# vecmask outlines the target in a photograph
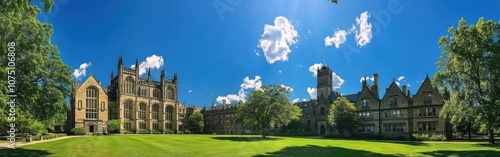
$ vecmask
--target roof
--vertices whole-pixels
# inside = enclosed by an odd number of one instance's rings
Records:
[[[356,102],[359,96],[359,94],[350,94],[348,95],[344,95],[345,98],[351,102]]]

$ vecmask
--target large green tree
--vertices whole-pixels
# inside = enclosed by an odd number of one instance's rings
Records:
[[[194,112],[193,115],[192,113],[188,119],[187,124],[189,128],[188,128],[191,132],[196,133],[201,133],[204,127],[204,121],[203,114],[199,112]]]
[[[339,135],[345,136],[346,131],[350,136],[352,133],[352,131],[360,122],[358,115],[356,113],[356,109],[353,103],[349,102],[345,97],[338,97],[333,103],[331,108],[330,109],[329,114],[327,119],[330,126],[331,126],[335,129],[341,134]]]
[[[289,98],[290,90],[284,87],[277,85],[271,85],[267,86],[262,86],[261,89],[256,90],[252,90],[247,99],[246,104],[240,101],[239,106],[237,112],[237,121],[244,125],[262,129],[262,137],[265,138],[266,136],[266,129],[273,127],[278,127],[289,124],[291,120],[296,119],[301,115],[301,109],[297,106],[290,104]]]
[[[475,123],[480,124],[483,130],[487,130],[490,135],[489,142],[494,144],[494,139],[493,134],[495,129],[500,127],[500,45],[499,41],[500,35],[500,24],[491,20],[485,21],[484,18],[480,18],[475,25],[468,25],[464,19],[460,19],[457,28],[451,27],[447,30],[451,35],[442,36],[439,40],[439,45],[442,52],[436,64],[438,69],[432,82],[440,89],[450,88],[451,92],[451,100],[445,102],[445,109],[451,109],[460,107],[474,110],[474,114]],[[465,114],[461,112],[451,112],[443,111],[440,115],[453,120],[454,116],[461,117],[457,119],[465,119],[462,115],[468,116],[471,114]]]
[[[72,91],[71,84],[75,81],[71,77],[71,68],[62,62],[57,47],[51,43],[50,39],[53,32],[52,24],[43,23],[35,18],[43,11],[36,6],[32,5],[30,0],[13,0],[11,1],[0,1],[0,56],[7,56],[15,53],[15,69],[9,68],[8,59],[0,59],[0,78],[5,78],[0,80],[0,101],[1,115],[5,115],[10,114],[10,108],[6,103],[11,100],[7,95],[10,89],[7,86],[7,82],[8,74],[16,78],[15,93],[18,97],[15,101],[16,107],[16,114],[26,114],[31,116],[36,120],[42,122],[45,126],[50,127],[56,124],[60,124],[64,122],[65,114],[68,110],[65,98],[71,95]],[[41,0],[44,6],[45,12],[50,12],[51,7],[54,2],[53,0]],[[9,45],[16,49],[12,52],[8,51]]]
[[[110,132],[111,133],[116,133],[122,124],[121,120],[117,119],[113,119],[115,120],[109,120],[106,124],[108,132],[109,130]]]

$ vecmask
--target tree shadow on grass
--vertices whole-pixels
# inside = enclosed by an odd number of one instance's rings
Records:
[[[212,139],[219,140],[225,140],[237,142],[251,142],[266,141],[270,141],[281,140],[281,138],[277,138],[269,137],[265,138],[259,137],[211,137]]]
[[[9,148],[4,148],[6,149],[0,149],[0,157],[32,157],[30,156],[43,157],[50,156],[52,153],[49,152],[44,150],[26,149],[22,148],[17,148],[13,149]]]
[[[424,152],[420,154],[436,157],[446,157],[450,156],[463,157],[496,157],[500,156],[500,151],[488,150],[473,150],[461,151],[457,151],[439,150],[441,151],[438,151]]]
[[[493,148],[500,149],[500,144],[498,143],[494,144],[478,144],[476,145],[480,147],[484,147]]]
[[[305,146],[295,146],[287,147],[279,151],[275,152],[269,152],[263,155],[257,155],[253,157],[298,157],[309,156],[320,157],[325,156],[346,157],[358,157],[362,156],[379,157],[399,157],[404,155],[394,154],[381,154],[368,151],[343,148],[339,147],[335,147],[329,146],[325,147],[313,145],[309,145]]]
[[[428,144],[429,143],[425,143],[421,141],[397,141],[381,140],[367,140],[365,141],[374,142],[381,142],[386,143],[397,144],[401,144],[415,146],[427,146]]]

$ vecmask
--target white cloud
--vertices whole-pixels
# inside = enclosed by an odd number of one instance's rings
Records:
[[[188,93],[192,93],[192,90],[189,90]]]
[[[357,43],[359,46],[363,46],[370,42],[372,38],[372,27],[371,23],[368,22],[369,17],[370,19],[370,15],[367,10],[366,12],[361,13],[360,18],[356,17],[356,21],[358,26],[359,26],[359,31],[356,31],[356,39]]]
[[[289,87],[290,86],[286,86],[282,84],[280,86],[285,88],[291,92],[293,92],[293,88]]]
[[[357,31],[356,26],[353,24],[351,28],[347,31],[347,34],[350,34]]]
[[[79,68],[78,69],[74,69],[73,76],[78,80],[82,78],[80,77],[86,76],[86,68],[90,67],[91,66],[91,62],[87,63],[85,63],[81,64]]]
[[[243,89],[247,89],[252,88],[259,90],[262,85],[261,77],[257,75],[256,75],[254,79],[249,79],[249,77],[245,77],[243,80],[243,83],[239,86]]]
[[[278,71],[281,75],[282,71],[281,70]]]
[[[396,82],[398,81],[394,82],[398,85],[396,86],[400,86],[400,82]]]
[[[154,54],[151,56],[147,57],[145,61],[142,61],[139,65],[139,75],[146,73],[146,69],[149,68],[155,69],[160,69],[161,65],[162,67],[164,63],[163,57],[161,56],[157,56]],[[130,66],[132,67],[131,68],[135,69],[135,64]]]
[[[317,70],[323,66],[323,64],[321,63],[317,63],[313,64],[313,65],[309,67],[309,71],[312,72],[314,77],[317,77]]]
[[[404,76],[401,76],[396,80],[400,81],[404,79]]]
[[[338,48],[340,47],[340,45],[346,42],[346,37],[348,33],[344,30],[337,29],[334,33],[334,35],[332,36],[328,36],[324,39],[325,41],[325,46],[332,46],[330,45],[335,44],[335,47]]]
[[[309,94],[311,99],[316,99],[317,97],[317,89],[316,88],[312,88],[308,87],[307,90],[307,91]]]
[[[343,79],[334,72],[332,72],[333,79],[332,82],[332,88],[335,89],[340,88],[345,81],[344,79]]]
[[[294,28],[294,27],[291,23],[287,18],[282,16],[277,16],[274,21],[274,25],[270,25],[266,24],[264,27],[264,31],[259,40],[258,48],[261,48],[268,63],[272,64],[277,61],[288,61],[288,55],[291,51],[290,46],[298,42],[297,37],[299,36],[298,32]]]
[[[305,98],[303,98],[302,101],[307,101],[307,99]]]
[[[374,77],[373,76],[371,77],[367,76],[366,79],[367,80],[374,81]],[[360,83],[362,83],[362,81],[366,78],[364,76],[360,78]]]
[[[301,99],[298,98],[294,98],[296,99],[293,99],[292,103],[296,103]]]
[[[407,87],[411,87],[411,85],[409,84],[407,84]]]

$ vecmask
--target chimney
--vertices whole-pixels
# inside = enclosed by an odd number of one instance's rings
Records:
[[[380,93],[378,83],[378,77],[379,77],[378,73],[374,73],[373,76],[374,80],[374,84],[373,87],[375,87],[375,90],[371,90],[374,91],[377,98],[378,100],[380,96],[379,95]]]
[[[403,85],[402,88],[403,95],[406,97],[408,96],[406,93],[407,89],[407,85]]]
[[[362,87],[361,90],[363,90],[364,86],[367,84],[366,75],[363,77],[362,83]]]
[[[223,99],[223,106],[226,106],[226,99]]]
[[[212,102],[212,107],[216,108],[214,107],[216,107],[216,103],[214,102]]]

